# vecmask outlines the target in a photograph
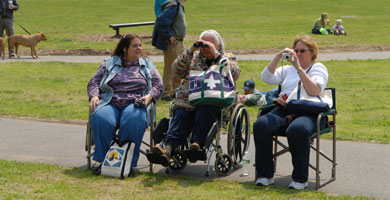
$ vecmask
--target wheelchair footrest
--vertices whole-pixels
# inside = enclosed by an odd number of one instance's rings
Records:
[[[201,149],[197,150],[186,149],[182,151],[184,152],[183,153],[188,160],[193,163],[199,160],[205,161],[207,158],[205,150]]]
[[[146,156],[149,162],[156,164],[160,164],[164,166],[164,167],[168,167],[169,164],[166,158],[162,155],[156,154],[157,153],[148,152],[147,151]]]

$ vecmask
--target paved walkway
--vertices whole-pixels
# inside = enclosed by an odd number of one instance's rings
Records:
[[[37,162],[77,167],[86,167],[86,153],[84,150],[86,125],[65,124],[4,118],[0,118],[0,159]],[[337,146],[337,180],[319,190],[331,194],[337,194],[372,196],[383,199],[390,199],[390,183],[389,179],[390,175],[390,145],[386,145],[338,141]],[[290,175],[292,170],[290,156],[286,154],[278,159],[278,163],[277,172],[275,176],[276,185],[287,187],[291,180]],[[198,161],[197,163],[188,165],[185,169],[180,172],[170,173],[173,175],[181,175],[194,177],[205,178],[205,174],[206,166],[204,162]],[[254,183],[254,168],[250,167],[249,176],[245,177],[240,176],[242,169],[233,170],[229,176],[225,177],[217,177],[213,167],[209,178],[219,178],[223,179],[243,182]],[[145,156],[140,156],[138,169],[141,171],[148,171],[148,163]],[[314,171],[310,170],[309,188],[314,190],[315,184]],[[325,152],[329,152],[331,147],[330,141],[322,140],[322,148]],[[252,140],[249,153],[251,162],[254,163],[254,146]],[[165,173],[165,169],[157,165],[154,170],[155,173]],[[324,179],[330,174],[330,170],[322,169],[323,173],[321,178]],[[221,145],[226,149],[226,136],[223,135]],[[147,142],[150,134],[146,133],[144,138]],[[322,159],[323,167],[329,167]],[[214,165],[214,161],[212,161],[212,168]]]
[[[30,56],[24,56],[20,58],[5,59],[4,62],[15,62],[19,61],[38,62],[56,61],[67,62],[79,62],[100,63],[109,56],[41,56],[37,59],[34,59]],[[358,59],[362,60],[371,59],[385,59],[390,58],[390,52],[385,52],[347,52],[327,53],[319,54],[318,59],[316,60],[322,61],[335,60]],[[265,55],[257,54],[251,54],[247,55],[237,55],[238,60],[271,60],[275,54],[263,54]],[[163,62],[163,56],[150,56],[150,59],[154,62]]]

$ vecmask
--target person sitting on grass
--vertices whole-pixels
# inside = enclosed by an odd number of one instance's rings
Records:
[[[329,29],[330,28],[326,29],[327,24],[328,26],[330,22],[329,23],[328,14],[326,13],[322,13],[321,18],[318,18],[314,23],[312,27],[312,33],[315,34],[331,34],[331,30]]]
[[[336,23],[332,28],[332,29],[334,33],[334,35],[347,35],[347,32],[344,31],[344,29],[343,25],[340,24],[342,24],[342,20],[341,19],[337,19],[336,22]]]
[[[244,82],[244,88],[243,86],[244,92],[244,94],[238,96],[238,103],[241,103],[248,106],[262,106],[267,104],[266,97],[265,99],[265,94],[262,94],[259,90],[255,89],[255,82],[252,80],[248,80]]]
[[[266,105],[272,104],[273,100],[278,97],[278,88],[273,89],[267,92],[260,92],[259,90],[255,89],[255,82],[252,80],[248,80],[244,82],[244,94],[238,96],[238,103],[244,104],[246,106],[256,106],[260,107]]]

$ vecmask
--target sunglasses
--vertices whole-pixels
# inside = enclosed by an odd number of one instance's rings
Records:
[[[304,52],[308,51],[310,50],[302,49],[296,49],[294,50],[297,54],[299,52],[302,53],[306,53]]]

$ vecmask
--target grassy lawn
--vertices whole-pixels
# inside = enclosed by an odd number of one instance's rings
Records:
[[[379,50],[384,48],[390,50],[390,37],[387,37],[390,25],[387,21],[390,17],[388,10],[390,6],[390,1],[375,0],[367,1],[363,0],[323,1],[297,0],[284,1],[248,0],[239,1],[231,0],[218,1],[200,0],[190,0],[185,2],[187,27],[187,33],[186,46],[192,43],[201,31],[208,29],[217,29],[226,41],[227,49],[238,49],[250,51],[249,49],[262,50],[291,46],[292,38],[301,33],[311,34],[311,26],[322,12],[328,12],[332,27],[335,23],[336,19],[341,18],[348,33],[347,37],[326,36],[314,35],[316,40],[323,49],[350,49],[366,50],[374,47]],[[150,21],[154,21],[153,1],[135,0],[130,1],[126,0],[101,0],[97,1],[89,0],[78,1],[74,0],[31,0],[19,2],[20,8],[15,14],[15,21],[28,29],[31,33],[44,32],[49,40],[38,45],[39,49],[50,50],[68,50],[81,49],[106,50],[111,52],[114,47],[114,42],[108,37],[114,35],[115,31],[108,27],[109,24]],[[121,28],[121,33],[134,32],[143,35],[151,35],[152,26]],[[25,33],[19,26],[15,25],[15,33]],[[151,44],[147,43],[144,49],[152,49]]]
[[[88,116],[88,104],[86,90],[87,83],[100,64],[48,62],[40,63],[16,62],[18,63],[0,63],[0,111],[0,115],[30,117],[44,119],[77,120],[86,120]],[[389,83],[390,71],[390,60],[349,60],[347,61],[331,61],[323,62],[328,68],[330,76],[328,86],[337,88],[337,107],[338,139],[342,140],[363,141],[390,144],[390,105],[386,102],[390,101]],[[266,91],[275,87],[267,85],[260,80],[260,74],[268,61],[240,61],[241,76],[237,83],[237,89],[242,92],[243,82],[248,79],[256,80],[257,90]],[[157,105],[157,118],[168,117],[169,102],[159,101]],[[248,107],[250,114],[251,123],[255,120],[258,107]],[[163,63],[156,63],[157,67],[162,74]]]
[[[142,173],[138,173],[135,177],[122,180],[97,176],[92,176],[90,171],[85,169],[33,163],[0,160],[0,199],[130,199],[162,199],[349,199],[374,199],[366,197],[357,197],[328,195],[322,192],[312,191],[296,191],[285,188],[275,186],[265,187],[257,187],[253,184],[219,180],[212,180],[196,179],[185,177],[174,177],[160,174]]]

